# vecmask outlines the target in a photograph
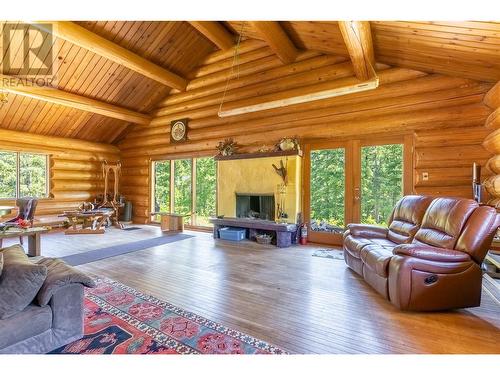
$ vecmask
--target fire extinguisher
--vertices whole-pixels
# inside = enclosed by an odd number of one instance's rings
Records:
[[[300,235],[301,233],[300,240],[300,244],[302,245],[306,245],[307,243],[307,238],[308,234],[307,225],[304,223],[301,228]]]

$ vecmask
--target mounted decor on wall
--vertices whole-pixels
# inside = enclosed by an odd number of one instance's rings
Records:
[[[171,122],[170,137],[170,142],[173,143],[178,143],[187,141],[188,123],[188,119],[187,118],[183,119],[175,120]]]

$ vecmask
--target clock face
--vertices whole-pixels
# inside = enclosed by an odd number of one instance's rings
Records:
[[[171,130],[171,136],[173,140],[178,141],[182,140],[185,138],[186,134],[186,124],[181,121],[177,121],[172,125]]]

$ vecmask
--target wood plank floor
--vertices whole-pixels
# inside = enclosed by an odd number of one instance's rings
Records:
[[[279,346],[293,353],[500,353],[500,307],[488,293],[483,293],[482,307],[441,313],[416,313],[400,312],[375,292],[359,277],[347,268],[343,261],[311,256],[318,246],[300,246],[284,249],[261,245],[251,242],[234,243],[220,240],[214,241],[209,233],[187,232],[192,238],[79,266],[81,270],[114,279],[185,309]],[[42,256],[61,256],[162,235],[157,227],[141,226],[141,230],[126,232],[113,229],[103,235],[84,235],[66,236],[62,233],[49,234],[42,238]]]

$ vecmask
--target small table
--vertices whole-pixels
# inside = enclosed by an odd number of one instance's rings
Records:
[[[17,228],[9,228],[4,232],[0,232],[0,241],[6,238],[11,238],[23,236],[28,236],[28,256],[41,256],[41,247],[40,234],[46,233],[51,230],[43,227],[36,227],[34,228],[21,229]]]
[[[113,210],[89,210],[87,211],[67,211],[63,213],[65,214],[59,216],[67,217],[69,221],[72,225],[72,227],[66,230],[65,233],[66,235],[77,234],[104,234],[105,230],[103,226],[108,220],[113,213]]]
[[[153,216],[157,215],[161,217],[160,225],[163,232],[182,232],[184,228],[184,217],[192,215],[188,214],[183,215],[174,213],[162,212],[154,212],[150,214]]]

